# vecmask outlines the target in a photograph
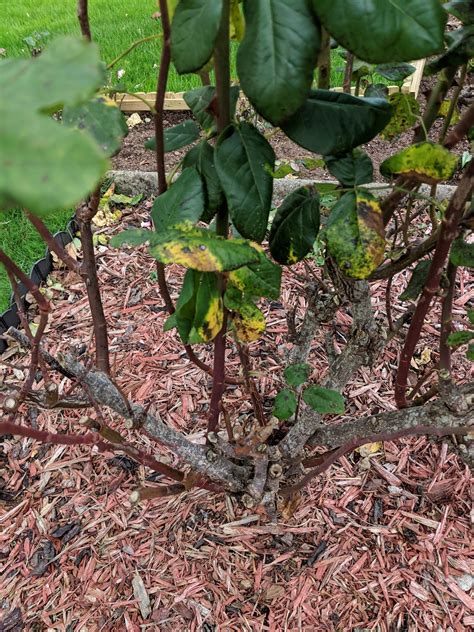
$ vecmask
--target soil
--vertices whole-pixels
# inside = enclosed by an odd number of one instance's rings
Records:
[[[154,127],[150,113],[142,113],[141,117],[143,122],[131,129],[124,142],[121,152],[113,159],[113,168],[119,170],[129,170],[152,171],[156,170],[155,153],[143,147],[145,142],[154,135]],[[315,155],[292,142],[281,131],[269,139],[278,160],[290,162],[295,171],[294,176],[303,178],[318,179],[333,179],[323,165],[308,168],[302,160],[309,158],[315,159]],[[413,130],[410,130],[391,140],[384,140],[380,138],[376,138],[363,147],[374,163],[374,182],[385,182],[384,178],[380,175],[379,166],[384,159],[412,143]],[[178,112],[165,112],[165,128],[174,126],[194,116],[188,111]],[[431,77],[422,81],[419,97],[422,112],[434,81]],[[167,170],[173,168],[184,156],[189,148],[184,149],[166,154],[166,164]],[[434,140],[438,139],[444,119],[438,118],[430,131],[429,137]],[[458,155],[462,155],[464,151],[469,151],[469,144],[467,140],[458,144],[454,151]],[[458,170],[450,183],[454,183],[459,179],[460,171]]]

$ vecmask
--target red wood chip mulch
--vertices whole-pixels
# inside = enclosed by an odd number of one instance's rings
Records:
[[[313,482],[283,515],[277,525],[268,524],[260,514],[248,512],[233,499],[198,491],[132,506],[128,496],[151,472],[125,458],[95,453],[80,447],[44,446],[27,439],[4,438],[0,451],[0,557],[0,630],[108,631],[115,630],[293,631],[404,630],[462,631],[474,626],[472,514],[470,472],[445,443],[421,437],[386,443],[379,452],[366,458],[355,452]],[[119,251],[103,247],[99,260],[115,375],[123,390],[134,400],[149,404],[167,422],[200,442],[203,438],[210,385],[209,378],[188,361],[174,332],[162,333],[165,316],[153,276],[154,262],[143,249]],[[286,273],[281,302],[265,303],[268,327],[262,343],[251,345],[252,358],[260,373],[259,388],[270,411],[272,398],[280,385],[287,347],[285,305],[304,305],[301,282],[291,273]],[[53,275],[65,288],[53,291],[52,329],[47,333],[47,345],[52,354],[67,343],[73,350],[91,342],[89,309],[81,282],[57,270]],[[346,390],[348,410],[343,419],[394,408],[392,385],[398,347],[390,343],[376,367],[361,370]],[[434,319],[426,328],[413,372],[416,378],[435,366],[439,328]],[[25,354],[12,347],[0,363],[0,376],[5,384],[18,382],[28,365]],[[76,431],[80,412],[66,411],[23,421],[59,431]],[[467,271],[461,274],[453,316],[460,321],[474,298],[474,287]],[[240,387],[229,387],[225,401],[232,418],[246,418],[251,409]],[[315,382],[326,372],[323,335],[314,344],[310,358]],[[138,438],[139,444],[173,464],[174,455],[146,438]],[[376,314],[384,314],[385,283],[373,284]],[[456,351],[457,377],[468,380],[471,365]],[[167,270],[175,297],[179,290],[182,271],[174,266]],[[351,317],[341,309],[335,323],[341,335],[348,331]],[[147,210],[124,216],[124,225],[146,220]],[[227,370],[237,375],[239,361],[231,348]],[[394,279],[393,297],[407,284],[403,273]],[[197,348],[201,357],[209,362],[209,348]],[[119,420],[107,414],[111,424],[122,431]],[[395,318],[403,307],[394,301]]]

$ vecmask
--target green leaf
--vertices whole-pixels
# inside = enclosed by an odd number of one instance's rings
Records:
[[[420,106],[414,95],[401,93],[394,93],[388,96],[388,100],[392,108],[392,115],[388,124],[382,132],[380,137],[389,140],[409,129],[417,122],[420,111]]]
[[[138,194],[134,196],[129,196],[122,194],[114,194],[109,197],[109,202],[120,205],[136,206],[143,198],[143,194]]]
[[[392,0],[321,0],[312,0],[314,9],[323,24],[329,32],[342,46],[361,59],[373,63],[379,63],[420,59],[440,52],[443,48],[446,17],[439,0],[406,0],[399,2]]]
[[[375,84],[370,84],[366,89],[364,93],[364,97],[377,98],[387,100],[389,95],[388,87],[384,84],[379,83]]]
[[[381,164],[380,169],[381,174],[387,177],[394,175],[406,175],[417,178],[420,182],[424,182],[430,184],[435,184],[443,180],[449,180],[453,175],[458,163],[458,157],[447,150],[442,146],[428,141],[412,145],[387,159]]]
[[[343,396],[337,391],[317,386],[311,386],[303,391],[303,398],[304,402],[317,412],[321,414],[342,414],[345,410],[345,401]]]
[[[380,99],[358,98],[348,94],[322,90],[312,90],[306,102],[292,117],[281,126],[286,135],[299,145],[315,153],[325,154],[338,154],[347,152],[359,145],[367,142],[376,136],[386,125],[390,119],[391,109],[388,103],[384,100]]]
[[[275,260],[284,265],[291,265],[301,260],[311,251],[319,230],[320,218],[319,206],[320,202],[319,195],[315,188],[308,186],[295,190],[286,197],[275,215],[271,228],[269,242],[271,254]]]
[[[453,243],[450,254],[450,260],[453,265],[471,268],[474,268],[474,243],[469,243],[463,240],[462,237],[458,237]]]
[[[454,332],[448,336],[447,343],[449,346],[456,347],[466,344],[474,339],[474,331],[464,330],[462,331]]]
[[[49,114],[66,105],[71,106],[87,101],[101,84],[105,76],[96,47],[71,37],[55,40],[39,57],[30,60],[10,59],[0,61],[0,209],[15,206],[28,208],[32,212],[39,215],[46,215],[58,210],[74,206],[94,189],[107,169],[108,163],[102,151],[92,137],[77,130],[70,129],[51,118]]]
[[[424,74],[429,75],[437,73],[443,69],[449,67],[457,67],[466,63],[474,57],[474,23],[451,32],[448,34],[449,42],[449,49],[437,59],[427,64]]]
[[[176,304],[176,311],[167,320],[164,326],[164,332],[176,327],[184,344],[193,344],[206,343],[212,341],[222,328],[224,317],[222,298],[218,289],[218,283],[217,276],[213,273],[204,273],[193,270],[187,270],[184,279],[180,295]]]
[[[388,63],[386,64],[380,64],[375,67],[374,72],[381,76],[390,81],[396,82],[400,82],[402,81],[414,73],[416,69],[412,64],[402,63]]]
[[[243,121],[239,126],[225,130],[218,140],[215,157],[215,164],[220,181],[226,197],[232,222],[240,234],[247,238],[260,242],[264,239],[267,227],[272,198],[273,180],[269,171],[274,169],[275,155],[271,146],[255,127]]]
[[[22,59],[6,59],[0,61],[0,93],[3,103],[12,109],[53,113],[67,105],[71,106],[88,101],[106,81],[105,67],[100,60],[98,46],[71,36],[64,36],[58,38],[49,44],[40,56],[28,60]]]
[[[227,240],[214,234],[215,233],[186,224],[182,224],[158,233],[151,233],[150,242],[150,252],[153,257],[166,264],[175,263],[196,270],[206,272],[232,270],[258,261],[259,257],[258,251],[246,240],[239,239]]]
[[[128,128],[123,114],[115,101],[104,96],[100,96],[85,104],[73,106],[66,106],[63,111],[62,118],[63,123],[68,127],[84,130],[92,136],[98,144],[106,156],[112,157],[120,150],[123,138],[128,134]]]
[[[242,292],[251,296],[266,297],[275,300],[279,298],[282,272],[280,267],[269,260],[263,251],[259,251],[259,261],[229,273],[229,280]]]
[[[266,323],[264,315],[252,301],[243,301],[238,309],[231,314],[230,318],[235,334],[237,340],[244,343],[249,343],[258,340],[266,329]]]
[[[110,239],[109,244],[112,247],[119,247],[123,245],[135,246],[139,246],[149,241],[153,237],[153,232],[149,230],[139,229],[129,229],[115,235]]]
[[[200,175],[202,179],[204,187],[205,205],[205,211],[200,220],[209,223],[223,202],[224,196],[216,170],[214,160],[215,150],[207,141],[203,140],[188,152],[183,162],[183,168],[194,166]]]
[[[201,127],[205,132],[209,136],[217,134],[216,114],[216,110],[213,106],[216,99],[216,90],[214,86],[203,86],[187,92],[183,95],[183,99],[191,110]],[[231,113],[232,119],[234,116],[237,102],[239,95],[239,86],[233,86],[230,89]]]
[[[296,413],[297,405],[297,401],[296,396],[292,390],[288,389],[284,389],[278,393],[275,399],[273,410],[273,415],[281,420],[286,420]]]
[[[181,0],[176,8],[171,26],[171,55],[177,70],[180,74],[195,72],[202,68],[212,56],[220,25],[223,6],[223,0]]]
[[[335,156],[329,155],[324,158],[326,166],[331,174],[345,187],[357,186],[372,182],[373,178],[373,165],[371,159],[366,153],[359,149],[355,149],[346,154]]]
[[[404,292],[398,297],[403,301],[416,300],[421,293],[426,283],[428,277],[428,273],[431,266],[431,260],[423,260],[417,264],[413,272],[410,280]]]
[[[194,223],[199,220],[204,210],[204,199],[202,183],[199,175],[194,168],[190,168],[184,170],[179,177],[166,192],[156,198],[154,202],[151,214],[154,223],[155,231],[159,232],[184,221],[188,221]]]
[[[367,192],[358,189],[357,193],[346,193],[334,207],[328,219],[326,231],[326,239],[329,252],[343,272],[350,277],[361,279],[367,278],[383,260],[385,243],[383,220],[380,206],[376,198]]]
[[[453,1],[445,3],[443,5],[446,11],[447,11],[459,19],[462,23],[466,25],[474,23],[474,3],[470,0],[453,0]]]
[[[311,368],[308,364],[304,363],[290,365],[284,369],[284,376],[287,383],[290,387],[296,388],[300,386],[307,381],[311,372]]]
[[[182,123],[164,130],[165,153],[178,150],[190,144],[200,137],[200,131],[195,122],[191,120],[187,120]],[[156,150],[156,138],[154,136],[145,142],[145,148],[152,150]]]
[[[320,46],[320,30],[313,18],[308,0],[244,0],[244,11],[246,23],[245,36],[238,50],[237,63],[239,77],[243,91],[260,114],[276,126],[293,114],[303,105],[313,80],[313,74]]]

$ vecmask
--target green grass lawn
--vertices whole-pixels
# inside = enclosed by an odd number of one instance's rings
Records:
[[[21,211],[17,210],[0,212],[0,243],[2,248],[17,264],[24,271],[29,273],[32,265],[45,254],[46,247],[36,231]],[[9,280],[4,268],[0,264],[0,313],[8,308],[11,291]],[[63,230],[74,212],[70,210],[59,212],[47,219],[46,224],[53,233]]]
[[[45,43],[55,35],[68,33],[80,35],[76,14],[76,0],[0,0],[0,48],[4,48],[8,57],[26,56],[30,54],[25,38],[46,32],[50,34],[39,39]],[[100,46],[102,57],[106,62],[110,62],[137,40],[161,32],[160,22],[150,17],[157,9],[156,0],[90,0],[89,5],[90,21],[93,38]],[[119,83],[125,84],[127,91],[155,91],[157,74],[162,40],[158,39],[138,46],[114,67],[112,83],[116,82],[116,72],[120,69],[126,71]],[[168,83],[168,91],[178,92],[187,90],[200,85],[200,78],[196,75],[179,76],[172,66]],[[337,71],[344,66],[344,60],[336,51],[332,51],[331,86],[342,86],[343,72]],[[235,70],[235,60],[237,45],[232,45],[232,70]],[[377,81],[388,83],[381,78],[376,77]]]

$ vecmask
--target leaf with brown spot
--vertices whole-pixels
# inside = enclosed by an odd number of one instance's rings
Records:
[[[326,230],[326,241],[329,252],[343,272],[348,276],[360,279],[367,278],[378,266],[382,261],[384,256],[385,242],[383,219],[379,203],[376,198],[367,192],[359,190],[356,194],[351,192],[344,195],[334,207],[329,217]]]

